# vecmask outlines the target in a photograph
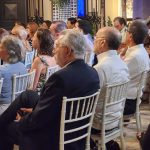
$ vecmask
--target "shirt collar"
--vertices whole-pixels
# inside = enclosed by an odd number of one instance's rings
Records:
[[[127,27],[125,26],[120,32],[122,33],[123,32],[127,32]]]
[[[114,55],[117,55],[117,51],[115,50],[110,50],[102,53],[97,56],[98,60],[99,61],[100,61],[104,58]]]
[[[143,49],[144,47],[144,45],[143,44],[139,44],[134,46],[128,48],[128,49],[125,55],[126,56],[133,51],[135,51],[139,49]]]
[[[68,63],[64,66],[61,68],[64,68],[76,61],[80,60],[84,61],[81,59],[76,59]]]

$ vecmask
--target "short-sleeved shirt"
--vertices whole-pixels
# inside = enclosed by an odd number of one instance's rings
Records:
[[[7,104],[11,102],[12,92],[12,77],[14,74],[18,75],[27,73],[27,71],[24,64],[20,62],[13,64],[5,64],[0,66],[0,78],[4,78],[3,83],[2,90],[0,96],[0,104]]]

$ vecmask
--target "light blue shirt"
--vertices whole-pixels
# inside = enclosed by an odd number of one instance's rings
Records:
[[[12,78],[13,74],[18,74],[16,75],[23,74],[27,73],[27,71],[24,64],[20,62],[17,63],[13,64],[5,64],[0,66],[0,78],[4,78],[3,83],[2,90],[0,96],[0,104],[7,104],[11,102],[12,90]]]

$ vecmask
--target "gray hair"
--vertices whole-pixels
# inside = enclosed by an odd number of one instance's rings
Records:
[[[61,45],[66,46],[71,49],[74,53],[75,58],[82,59],[84,59],[84,57],[86,45],[85,37],[80,33],[75,31],[72,29],[67,29],[63,31],[62,31],[59,38],[58,37],[58,41]]]
[[[58,33],[59,33],[64,30],[67,29],[67,26],[65,22],[60,20],[56,21],[53,21],[52,24],[56,24],[55,32]]]
[[[1,44],[5,47],[7,51],[9,56],[7,62],[13,64],[13,63],[17,63],[17,62],[21,61],[24,54],[24,50],[23,45],[21,40],[14,36],[9,35],[4,37],[3,37],[1,41]]]

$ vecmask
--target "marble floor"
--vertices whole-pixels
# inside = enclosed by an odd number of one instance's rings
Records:
[[[136,138],[136,128],[135,124],[131,124],[125,127],[124,128],[125,141],[126,145],[126,150],[140,150],[140,147],[138,142]],[[145,103],[146,104],[142,104],[140,110],[141,110],[141,114],[142,124],[143,130],[146,130],[148,125],[150,122],[150,105]],[[15,146],[14,150],[18,150],[17,146]]]

